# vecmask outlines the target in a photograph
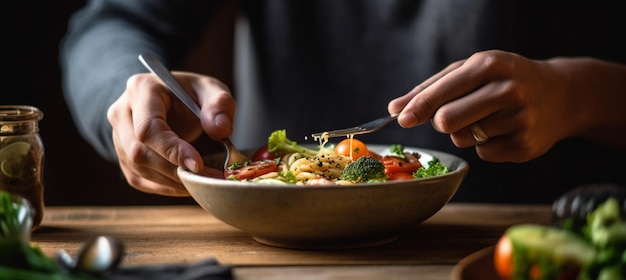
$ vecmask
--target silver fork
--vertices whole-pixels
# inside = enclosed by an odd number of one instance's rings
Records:
[[[349,128],[334,130],[325,132],[313,133],[312,135],[313,139],[317,139],[323,135],[324,133],[328,133],[328,137],[331,138],[352,135],[364,134],[374,132],[380,129],[391,122],[397,118],[399,114],[393,114],[388,116],[387,116],[376,119],[366,123]]]
[[[178,98],[200,119],[200,108],[190,96],[185,91],[168,69],[154,56],[149,54],[139,54],[139,60],[143,63],[145,67],[161,79],[177,98]],[[242,164],[250,160],[238,150],[235,147],[232,143],[229,138],[226,138],[221,140],[221,141],[225,148],[226,152],[226,157],[224,165],[224,170],[236,163],[240,163]]]

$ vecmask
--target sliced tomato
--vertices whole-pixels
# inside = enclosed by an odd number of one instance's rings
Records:
[[[259,161],[271,159],[274,159],[278,156],[276,154],[269,152],[268,147],[268,145],[265,145],[256,150],[251,159],[254,163],[254,161]]]
[[[399,173],[395,173],[388,175],[388,179],[389,181],[398,180],[409,180],[414,179],[414,178],[411,173],[401,172],[397,172]]]
[[[277,171],[278,167],[276,161],[272,160],[263,160],[259,161],[253,161],[241,166],[240,168],[233,169],[227,168],[224,173],[225,178],[228,179],[234,178],[238,180],[245,180],[254,178],[268,173]]]
[[[352,138],[348,138],[339,142],[335,147],[335,154],[341,155],[349,157],[354,161],[363,156],[369,155],[369,150],[366,144],[359,140]]]
[[[418,170],[422,165],[417,156],[413,154],[409,153],[405,153],[405,159],[394,155],[387,155],[382,157],[381,161],[385,166],[385,173],[390,176],[396,173],[409,173],[411,174]]]

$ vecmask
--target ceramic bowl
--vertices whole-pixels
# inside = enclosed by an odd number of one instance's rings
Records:
[[[438,151],[405,147],[406,151],[418,152],[423,155],[420,160],[425,164],[435,156],[449,168],[450,172],[444,175],[419,179],[347,186],[330,185],[324,186],[273,185],[226,180],[202,176],[179,167],[177,171],[179,177],[195,201],[208,212],[225,223],[249,233],[255,240],[263,244],[280,247],[300,249],[330,249],[363,247],[384,244],[395,240],[402,231],[424,221],[436,213],[452,198],[469,170],[468,163],[459,157]],[[380,154],[389,154],[388,146],[378,145],[367,146]],[[205,164],[209,165],[212,160],[216,167],[223,165],[223,158],[207,158]]]

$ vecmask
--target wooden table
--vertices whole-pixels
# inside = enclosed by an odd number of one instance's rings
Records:
[[[386,245],[357,249],[335,250],[297,250],[272,247],[258,243],[246,233],[221,222],[198,206],[186,206],[46,207],[43,225],[31,235],[33,243],[41,247],[46,254],[53,256],[62,248],[74,256],[83,243],[98,235],[109,235],[117,237],[124,242],[127,251],[121,265],[173,263],[193,263],[213,257],[223,264],[233,266],[234,279],[413,279],[450,279],[451,272],[458,261],[471,253],[494,244],[507,227],[514,224],[527,222],[545,224],[550,222],[550,205],[495,205],[450,203],[432,218],[403,232],[399,239]]]

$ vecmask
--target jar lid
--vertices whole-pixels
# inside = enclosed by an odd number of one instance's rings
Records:
[[[5,122],[10,122],[14,121],[18,122],[29,121],[40,121],[43,117],[43,112],[37,108],[33,106],[27,105],[0,105],[0,121]]]

